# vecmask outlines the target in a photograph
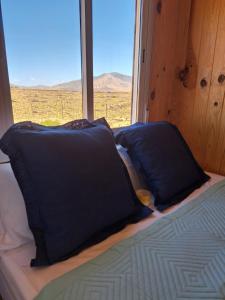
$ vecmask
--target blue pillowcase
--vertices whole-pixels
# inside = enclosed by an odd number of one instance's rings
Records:
[[[209,179],[210,177],[204,173],[195,160],[189,148],[177,128],[173,125],[167,122],[151,122],[153,123],[142,124],[138,124],[121,131],[115,135],[116,142],[127,148],[129,154],[135,165],[144,176],[146,183],[153,194],[155,199],[155,205],[159,210],[163,210],[168,207],[183,200],[186,197],[195,189],[199,187]]]
[[[136,197],[126,170],[117,152],[112,134],[106,127],[100,126],[78,130],[74,130],[62,128],[46,128],[33,124],[30,129],[26,126],[12,126],[0,141],[0,149],[9,156],[12,167],[23,194],[27,211],[29,225],[33,233],[37,248],[36,257],[32,262],[32,266],[39,266],[51,264],[60,261],[80,252],[84,248],[102,240],[111,234],[121,229],[130,222],[136,222],[149,215],[152,211],[140,203]]]

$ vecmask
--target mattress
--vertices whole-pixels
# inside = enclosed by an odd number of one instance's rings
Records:
[[[0,258],[0,292],[5,300],[31,300],[39,293],[42,288],[52,280],[96,257],[120,241],[135,234],[137,232],[145,228],[164,216],[174,211],[178,208],[195,199],[199,195],[206,190],[206,189],[225,177],[213,174],[210,174],[211,180],[209,181],[200,188],[196,190],[180,204],[176,205],[162,213],[156,211],[148,218],[136,224],[129,225],[123,230],[118,233],[113,235],[104,241],[96,245],[89,248],[78,255],[73,257],[68,260],[59,263],[49,267],[35,268],[30,268],[29,264],[32,257],[34,257],[35,251],[34,243],[29,243],[16,249],[5,252]]]

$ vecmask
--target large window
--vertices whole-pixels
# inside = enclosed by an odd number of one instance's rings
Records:
[[[137,77],[138,73],[133,74],[133,70],[138,70],[137,66],[133,68],[133,58],[138,58],[141,45],[137,40],[139,36],[139,22],[142,12],[136,8],[141,7],[142,0],[72,0],[58,1],[2,0],[2,11],[11,96],[14,122],[29,120],[46,125],[55,125],[64,123],[71,120],[85,117],[94,118],[105,117],[113,128],[131,124],[132,102],[137,101],[137,97],[133,97],[137,90],[137,86],[133,88],[133,83],[138,83]],[[135,59],[135,65],[142,60]]]

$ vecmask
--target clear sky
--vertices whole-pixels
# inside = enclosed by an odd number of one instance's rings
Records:
[[[10,81],[15,84],[20,85],[33,85],[44,84],[49,85],[81,78],[80,46],[79,9],[79,0],[0,0],[2,4],[2,9],[7,53]],[[132,74],[132,69],[134,33],[135,0],[93,0],[93,24],[94,46],[94,76],[109,72],[117,72],[130,75]]]

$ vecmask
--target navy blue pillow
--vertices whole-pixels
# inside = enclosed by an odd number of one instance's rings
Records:
[[[146,183],[153,194],[155,198],[155,205],[160,211],[172,205],[179,202],[189,195],[194,190],[199,187],[209,179],[210,177],[204,173],[195,160],[189,148],[177,128],[173,125],[167,122],[153,122],[145,124],[133,126],[125,130],[121,131],[115,136],[116,142],[127,148],[132,160],[141,173],[144,175]]]
[[[25,121],[17,123],[16,123],[10,127],[12,128],[23,129],[36,130],[43,131],[41,130],[64,129],[82,129],[94,127],[100,125],[106,126],[111,132],[111,129],[108,123],[104,117],[102,117],[91,122],[86,119],[81,119],[73,120],[64,124],[55,126],[48,126],[42,125],[29,121]]]
[[[23,194],[27,211],[29,225],[34,235],[37,248],[36,257],[32,262],[32,266],[38,266],[51,264],[60,261],[80,252],[84,248],[103,239],[122,228],[129,222],[136,222],[150,214],[151,210],[143,206],[136,197],[124,166],[117,152],[112,135],[109,130],[102,126],[89,128],[81,130],[57,129],[29,128],[13,125],[0,141],[0,149],[10,157],[11,164]]]

